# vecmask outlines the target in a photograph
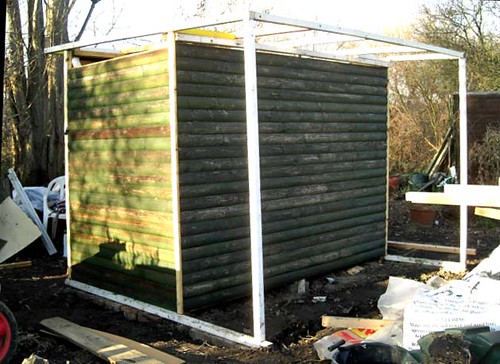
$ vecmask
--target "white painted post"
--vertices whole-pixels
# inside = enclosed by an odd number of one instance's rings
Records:
[[[168,44],[168,66],[169,88],[169,114],[171,153],[172,194],[173,225],[175,266],[176,276],[176,306],[178,314],[184,314],[182,267],[182,256],[180,228],[180,203],[179,180],[178,143],[177,99],[176,56],[176,46],[175,33],[171,31],[167,34]]]
[[[244,36],[244,62],[245,76],[246,110],[247,141],[248,159],[249,197],[250,221],[252,288],[253,324],[254,338],[261,342],[265,340],[265,320],[264,297],[263,262],[262,235],[261,203],[260,172],[259,130],[258,115],[257,80],[256,51],[254,28],[254,21],[249,18],[249,13],[247,13],[244,22],[245,31]]]
[[[73,52],[72,50],[66,50],[64,53],[63,80],[64,78],[63,91],[63,102],[64,124],[63,128],[64,132],[64,137],[65,179],[65,198],[66,220],[66,238],[64,242],[66,249],[67,268],[70,275],[71,275],[72,260],[71,245],[71,226],[70,191],[69,187],[70,183],[69,178],[69,142],[68,129],[69,125],[68,102],[68,84],[69,80],[68,73],[72,64]]]
[[[462,57],[458,59],[459,67],[459,119],[460,141],[460,184],[466,186],[468,183],[468,142],[467,119],[467,100],[466,77],[466,59]],[[467,204],[461,202],[460,207],[460,264],[464,270],[466,269],[467,249],[468,211]]]

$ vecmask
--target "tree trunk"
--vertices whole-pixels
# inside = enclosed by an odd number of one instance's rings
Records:
[[[29,182],[28,172],[33,169],[34,163],[32,152],[32,128],[31,117],[28,106],[27,93],[27,76],[25,71],[24,50],[24,42],[22,36],[22,25],[18,0],[9,0],[7,3],[8,25],[8,42],[9,46],[6,63],[6,85],[7,97],[6,104],[7,126],[10,130],[12,163],[16,167],[16,171],[23,183]]]
[[[48,107],[47,75],[45,71],[45,56],[44,51],[45,39],[45,27],[42,0],[28,0],[28,47],[27,51],[28,61],[28,81],[27,95],[32,126],[32,140],[31,157],[34,161],[34,165],[29,174],[27,180],[38,185],[47,181],[49,177],[47,171],[47,161],[48,157],[47,148],[47,105]]]
[[[48,96],[48,113],[49,117],[47,121],[48,167],[48,173],[51,178],[64,174],[64,76],[63,74],[64,62],[63,56],[51,54],[47,56]],[[69,4],[67,0],[49,0],[46,13],[47,25],[46,30],[48,42],[47,46],[53,46],[63,44],[68,42],[67,24]]]
[[[44,13],[43,0],[27,0],[27,26],[23,29],[19,0],[7,0],[8,22],[8,51],[6,59],[6,104],[7,126],[10,132],[12,163],[23,185],[43,185],[56,176],[64,174],[64,140],[63,126],[64,122],[63,67],[64,60],[61,55],[45,55],[43,48],[68,42],[67,27],[69,0],[48,0]],[[23,39],[23,31],[29,33]]]

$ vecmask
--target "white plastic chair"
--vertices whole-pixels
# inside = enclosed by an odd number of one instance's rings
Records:
[[[52,237],[56,236],[57,225],[57,221],[61,219],[65,220],[66,216],[65,209],[61,212],[57,207],[59,203],[65,201],[65,176],[61,176],[54,179],[49,183],[46,191],[43,197],[43,226],[47,232],[49,218],[55,219],[53,226],[52,233]],[[55,202],[51,203],[49,200],[49,195],[56,195],[57,198]]]

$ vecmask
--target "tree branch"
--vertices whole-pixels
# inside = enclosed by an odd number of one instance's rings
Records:
[[[92,3],[88,13],[77,36],[76,35],[75,42],[78,41],[79,41],[83,34],[91,17],[95,7],[98,2],[100,2],[100,0],[91,0]]]

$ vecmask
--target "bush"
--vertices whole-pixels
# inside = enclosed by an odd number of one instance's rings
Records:
[[[491,185],[498,185],[498,179],[500,176],[500,128],[489,126],[482,140],[473,144],[469,152],[470,170],[476,177],[475,183]]]

